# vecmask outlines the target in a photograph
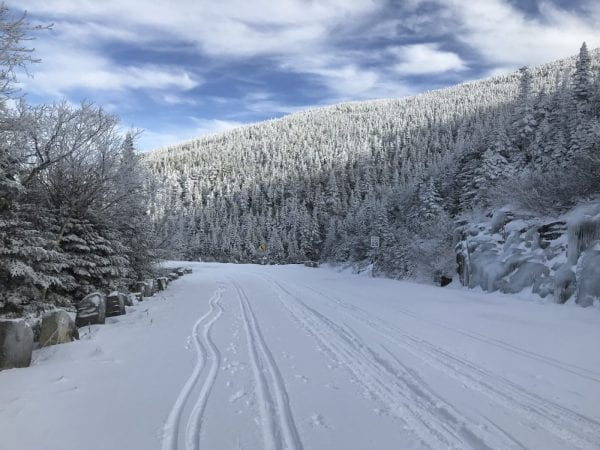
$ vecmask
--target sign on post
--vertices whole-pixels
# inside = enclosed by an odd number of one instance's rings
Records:
[[[379,236],[371,236],[370,240],[370,244],[371,248],[376,249],[378,249],[380,245],[380,240]]]

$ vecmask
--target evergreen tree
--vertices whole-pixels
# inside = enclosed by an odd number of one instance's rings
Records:
[[[580,106],[582,108],[589,103],[591,95],[592,84],[591,63],[591,58],[585,42],[584,42],[581,47],[578,55],[572,80],[573,88],[573,95],[574,99]]]
[[[515,145],[518,152],[512,155],[512,159],[519,165],[523,165],[531,160],[531,156],[529,153],[529,147],[532,141],[537,123],[534,116],[534,112],[532,100],[532,75],[527,67],[520,68],[520,79],[516,106],[514,116],[513,128]]]

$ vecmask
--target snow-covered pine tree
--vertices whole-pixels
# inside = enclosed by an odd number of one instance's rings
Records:
[[[528,67],[524,67],[520,69],[520,78],[513,123],[513,133],[516,152],[514,152],[511,158],[513,162],[518,165],[523,166],[532,160],[529,147],[531,144],[538,124],[535,118],[532,95],[532,76]]]

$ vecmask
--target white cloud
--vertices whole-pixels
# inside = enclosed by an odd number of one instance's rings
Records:
[[[144,89],[155,90],[171,89],[178,91],[187,91],[201,84],[202,80],[196,75],[185,70],[167,66],[153,65],[143,65],[117,66],[108,59],[93,50],[74,46],[63,38],[48,39],[36,47],[38,54],[43,57],[43,64],[35,68],[34,76],[30,78],[24,78],[22,82],[27,91],[45,95],[60,97],[65,95],[70,89],[88,89],[96,91],[116,91]],[[61,51],[55,51],[54,46],[60,46]]]
[[[167,92],[153,97],[156,101],[164,103],[170,105],[198,105],[199,102],[190,96],[174,94],[169,92]]]
[[[436,74],[451,71],[457,71],[464,70],[466,67],[463,60],[456,53],[440,50],[437,44],[430,43],[428,44],[417,44],[400,47],[394,51],[401,62],[395,64],[394,70],[401,75]]]
[[[317,1],[295,0],[226,0],[222,2],[190,0],[167,1],[127,0],[83,1],[57,0],[8,0],[9,5],[18,8],[27,8],[55,23],[56,36],[49,40],[43,37],[45,44],[37,51],[45,63],[36,68],[36,81],[28,84],[39,90],[46,89],[62,92],[72,87],[86,87],[92,89],[153,89],[170,87],[188,89],[198,83],[197,77],[184,72],[148,67],[114,67],[99,57],[98,44],[119,41],[124,43],[149,46],[159,42],[182,42],[194,44],[199,52],[212,58],[212,63],[223,63],[232,58],[270,57],[277,61],[289,60],[293,72],[310,73],[320,78],[323,85],[332,88],[335,95],[342,93],[345,98],[370,97],[385,83],[375,71],[361,69],[359,61],[342,61],[339,67],[328,56],[328,63],[303,67],[302,62],[315,55],[334,55],[337,51],[331,41],[334,34],[364,20],[369,14],[376,13],[386,4],[385,0],[321,0]],[[175,96],[167,96],[162,99],[171,104],[178,103]]]
[[[248,111],[261,114],[270,114],[275,115],[279,113],[287,114],[308,109],[310,105],[295,106],[289,105],[278,100],[270,93],[266,91],[257,91],[246,94],[241,100],[241,103],[244,110],[244,115]],[[231,98],[225,101],[230,102]]]
[[[411,93],[410,88],[403,83],[395,74],[383,69],[362,67],[355,62],[363,59],[370,59],[374,55],[340,54],[331,49],[324,49],[318,54],[296,55],[282,59],[281,69],[292,72],[313,75],[326,87],[331,95],[321,103],[336,103],[345,101],[387,97],[399,97]]]
[[[43,2],[36,0],[9,0],[9,4],[16,8],[23,8],[67,20],[77,20],[95,23],[111,24],[117,36],[123,30],[135,31],[139,37],[158,32],[182,40],[195,43],[205,53],[220,56],[246,56],[285,53],[314,45],[328,38],[327,31],[378,9],[383,3],[379,0],[322,0],[318,1],[292,0],[240,0],[214,1],[180,0],[176,1],[116,0],[93,1],[47,0]]]
[[[530,17],[503,0],[492,0],[468,2],[461,0],[443,0],[444,5],[453,11],[460,25],[456,32],[457,38],[476,50],[489,62],[495,65],[513,67],[539,64],[575,54],[583,41],[587,41],[590,47],[600,46],[600,36],[597,31],[600,15],[600,2],[588,3],[589,11],[587,15],[580,15],[560,9],[548,2],[541,2],[540,7],[540,16]]]

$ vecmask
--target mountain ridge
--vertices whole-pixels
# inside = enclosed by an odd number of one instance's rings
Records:
[[[389,106],[389,104],[399,103],[419,97],[424,97],[445,91],[465,89],[482,82],[493,81],[498,83],[517,80],[519,75],[519,69],[507,73],[470,80],[444,87],[429,90],[401,97],[379,98],[364,100],[353,100],[327,105],[321,105],[312,107],[273,118],[242,124],[223,131],[216,132],[180,141],[157,148],[146,151],[143,155],[148,155],[153,153],[167,151],[171,149],[185,146],[200,141],[209,141],[216,138],[227,136],[230,132],[234,132],[257,126],[288,119],[292,120],[297,117],[307,114],[334,111],[345,107],[360,106],[366,107],[378,104],[382,106]],[[539,73],[552,69],[554,65],[572,65],[578,56],[574,55],[569,57],[538,65],[530,68],[534,77]],[[600,58],[600,48],[596,48],[589,51],[596,58]]]

